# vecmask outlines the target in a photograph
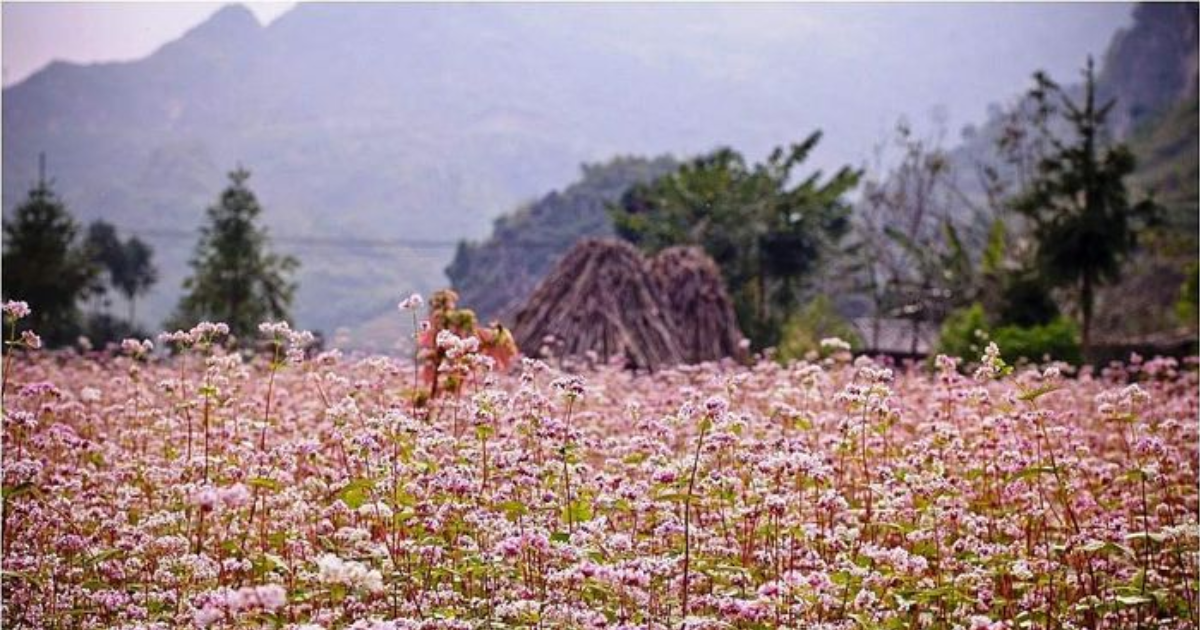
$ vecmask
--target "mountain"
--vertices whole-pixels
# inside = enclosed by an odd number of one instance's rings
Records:
[[[1160,224],[1142,235],[1143,246],[1127,264],[1121,282],[1102,288],[1097,295],[1095,327],[1096,337],[1107,343],[1164,332],[1178,327],[1173,308],[1185,277],[1184,268],[1196,260],[1200,222],[1200,111],[1197,106],[1200,77],[1198,58],[1200,15],[1196,3],[1143,3],[1134,8],[1132,25],[1117,32],[1103,57],[1097,79],[1097,93],[1102,102],[1116,101],[1108,119],[1113,141],[1127,143],[1137,160],[1136,170],[1127,182],[1134,197],[1152,196],[1166,211]],[[1005,127],[1006,114],[1013,110],[996,106],[985,123],[965,130],[962,143],[949,152],[949,160],[960,175],[959,183],[967,192],[981,194],[975,176],[980,164],[989,164],[1003,173],[1007,168],[995,161],[995,143]],[[1081,95],[1081,86],[1071,84],[1071,76],[1055,76],[1072,94]]]
[[[1117,32],[1103,60],[1103,71],[1098,80],[1103,97],[1116,99],[1118,106],[1112,121],[1119,135],[1127,136],[1153,118],[1170,109],[1178,103],[1194,99],[1198,89],[1198,8],[1196,3],[1148,3],[1138,5],[1133,12],[1134,24]]]
[[[1138,168],[1130,182],[1135,195],[1151,194],[1168,209],[1163,226],[1147,237],[1152,245],[1132,263],[1124,283],[1105,289],[1098,323],[1101,332],[1117,335],[1161,330],[1174,325],[1170,320],[1184,264],[1195,258],[1198,219],[1197,186],[1200,181],[1197,104],[1197,8],[1196,4],[1146,4],[1135,7],[1133,25],[1115,33],[1103,59],[1097,87],[1103,97],[1117,101],[1110,119],[1117,140],[1128,142],[1138,159]],[[620,162],[585,170],[584,180],[496,220],[491,236],[481,242],[463,243],[447,273],[465,300],[487,317],[508,315],[570,244],[583,237],[611,235],[613,227],[602,202],[621,194],[613,184],[629,185],[625,178],[610,177],[628,170],[629,163]],[[1008,108],[996,105],[982,124],[965,128],[961,142],[946,152],[959,188],[973,196],[982,195],[977,176],[981,164],[1004,171],[1006,166],[996,161],[996,141],[1005,128]],[[987,222],[981,222],[964,235],[977,244],[986,238]],[[970,206],[960,204],[952,208],[963,222],[972,223]],[[1137,317],[1130,318],[1124,295],[1137,295]],[[608,190],[593,183],[603,173],[610,184]],[[1068,92],[1078,92],[1078,86],[1069,86],[1071,77],[1053,77],[1069,85]]]
[[[496,215],[570,182],[580,163],[598,164],[616,155],[689,155],[727,144],[752,157],[819,127],[830,141],[812,160],[825,168],[864,161],[885,125],[904,112],[923,111],[940,100],[953,112],[976,111],[989,89],[1002,94],[1026,58],[1050,58],[1055,67],[1091,48],[1098,32],[1107,38],[1128,7],[964,7],[833,5],[692,5],[344,4],[302,3],[264,27],[243,6],[224,7],[199,26],[140,61],[90,64],[54,63],[3,92],[3,208],[12,209],[36,178],[37,153],[46,152],[50,174],[73,213],[83,221],[104,218],[151,241],[162,274],[142,310],[152,328],[168,314],[177,299],[204,208],[216,200],[228,172],[240,164],[249,168],[277,248],[302,259],[296,309],[298,325],[327,331],[350,326],[352,340],[367,327],[383,338],[390,334],[372,323],[391,317],[397,296],[441,287],[458,240],[483,238]],[[915,40],[941,42],[962,54],[912,48]]]

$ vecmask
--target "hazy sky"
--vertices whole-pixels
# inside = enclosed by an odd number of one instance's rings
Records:
[[[949,130],[981,119],[988,103],[1001,101],[1027,87],[1031,71],[1040,68],[1070,82],[1087,53],[1102,55],[1116,29],[1131,23],[1130,3],[984,3],[978,4],[948,3],[827,4],[711,5],[693,10],[674,3],[596,7],[600,13],[616,13],[645,19],[621,20],[616,39],[654,64],[670,57],[675,40],[696,41],[692,35],[708,33],[705,46],[688,45],[684,55],[699,58],[712,73],[742,75],[754,81],[771,74],[770,62],[779,56],[760,54],[767,48],[795,49],[794,61],[828,84],[873,104],[864,121],[873,137],[881,137],[900,114],[912,116],[918,124],[934,107],[945,107]],[[3,20],[3,85],[12,86],[55,59],[79,62],[126,60],[144,57],[213,14],[223,3],[2,3]],[[246,3],[264,25],[285,12],[296,3]],[[864,76],[822,76],[851,67]],[[527,15],[551,15],[552,9],[543,12],[531,7]],[[679,17],[691,14],[699,20],[678,22]],[[603,30],[604,23],[593,23],[589,30]]]
[[[55,2],[19,3],[5,2],[0,9],[3,15],[3,82],[5,86],[20,81],[53,60],[84,62],[128,60],[144,57],[161,45],[176,38],[207,18],[224,4],[219,2],[180,2],[101,3]],[[264,25],[290,8],[295,3],[287,2],[244,2]]]

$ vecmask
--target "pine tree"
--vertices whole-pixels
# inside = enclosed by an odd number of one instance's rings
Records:
[[[3,228],[3,298],[28,301],[33,311],[28,323],[48,345],[59,345],[71,342],[81,331],[78,302],[84,298],[95,277],[95,270],[81,244],[77,242],[78,226],[45,178],[41,176],[26,200],[13,211],[11,220],[5,222]]]
[[[1093,64],[1090,57],[1085,72],[1085,83],[1082,103],[1076,101],[1042,72],[1035,75],[1036,86],[1030,94],[1045,111],[1061,113],[1072,134],[1065,142],[1044,129],[1052,148],[1039,162],[1036,174],[1028,189],[1014,200],[1014,209],[1032,220],[1037,249],[1036,265],[1052,284],[1075,290],[1079,309],[1083,352],[1086,357],[1090,348],[1095,292],[1101,284],[1118,281],[1124,260],[1136,249],[1139,226],[1156,218],[1159,209],[1150,199],[1131,204],[1124,180],[1136,169],[1134,156],[1125,144],[1106,144],[1105,121],[1116,101],[1097,105]]]
[[[185,294],[179,305],[175,320],[178,327],[188,327],[202,319],[227,323],[233,335],[250,338],[263,320],[286,320],[296,286],[289,278],[300,263],[294,258],[271,253],[266,229],[256,224],[263,210],[246,183],[251,173],[240,167],[229,174],[230,184],[222,193],[218,202],[207,210],[208,225],[204,227],[191,262],[192,274],[184,283]]]

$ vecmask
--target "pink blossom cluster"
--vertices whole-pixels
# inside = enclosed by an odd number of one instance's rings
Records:
[[[1059,365],[1010,369],[996,348],[982,357],[939,358],[929,365],[898,366],[837,352],[829,359],[791,363],[709,363],[638,375],[607,366],[573,373],[529,359],[502,373],[462,339],[438,338],[463,363],[462,386],[417,406],[413,364],[393,357],[289,354],[287,370],[270,352],[247,356],[223,349],[220,323],[162,336],[176,353],[154,352],[151,342],[130,340],[119,354],[34,351],[26,346],[11,354],[3,401],[3,626],[15,628],[264,628],[364,630],[517,627],[568,628],[937,628],[975,630],[1034,628],[1192,628],[1198,623],[1198,384],[1196,360],[1141,359],[1095,371]],[[284,351],[303,348],[312,339],[278,323],[261,330]]]

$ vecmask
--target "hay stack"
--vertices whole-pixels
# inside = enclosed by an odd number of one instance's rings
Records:
[[[683,355],[675,337],[673,321],[666,311],[646,261],[631,244],[613,240],[587,239],[576,244],[534,291],[525,306],[517,313],[513,330],[518,346],[528,351],[540,348],[545,337],[552,335],[562,341],[561,354],[580,357],[591,351],[606,359],[614,355],[624,356],[628,367],[651,370],[680,363]]]
[[[690,363],[719,360],[726,357],[743,358],[744,350],[739,346],[743,337],[738,325],[732,303],[724,287],[724,283],[717,265],[700,247],[680,247],[667,248],[652,259],[650,264],[659,294],[663,297],[685,360]]]

